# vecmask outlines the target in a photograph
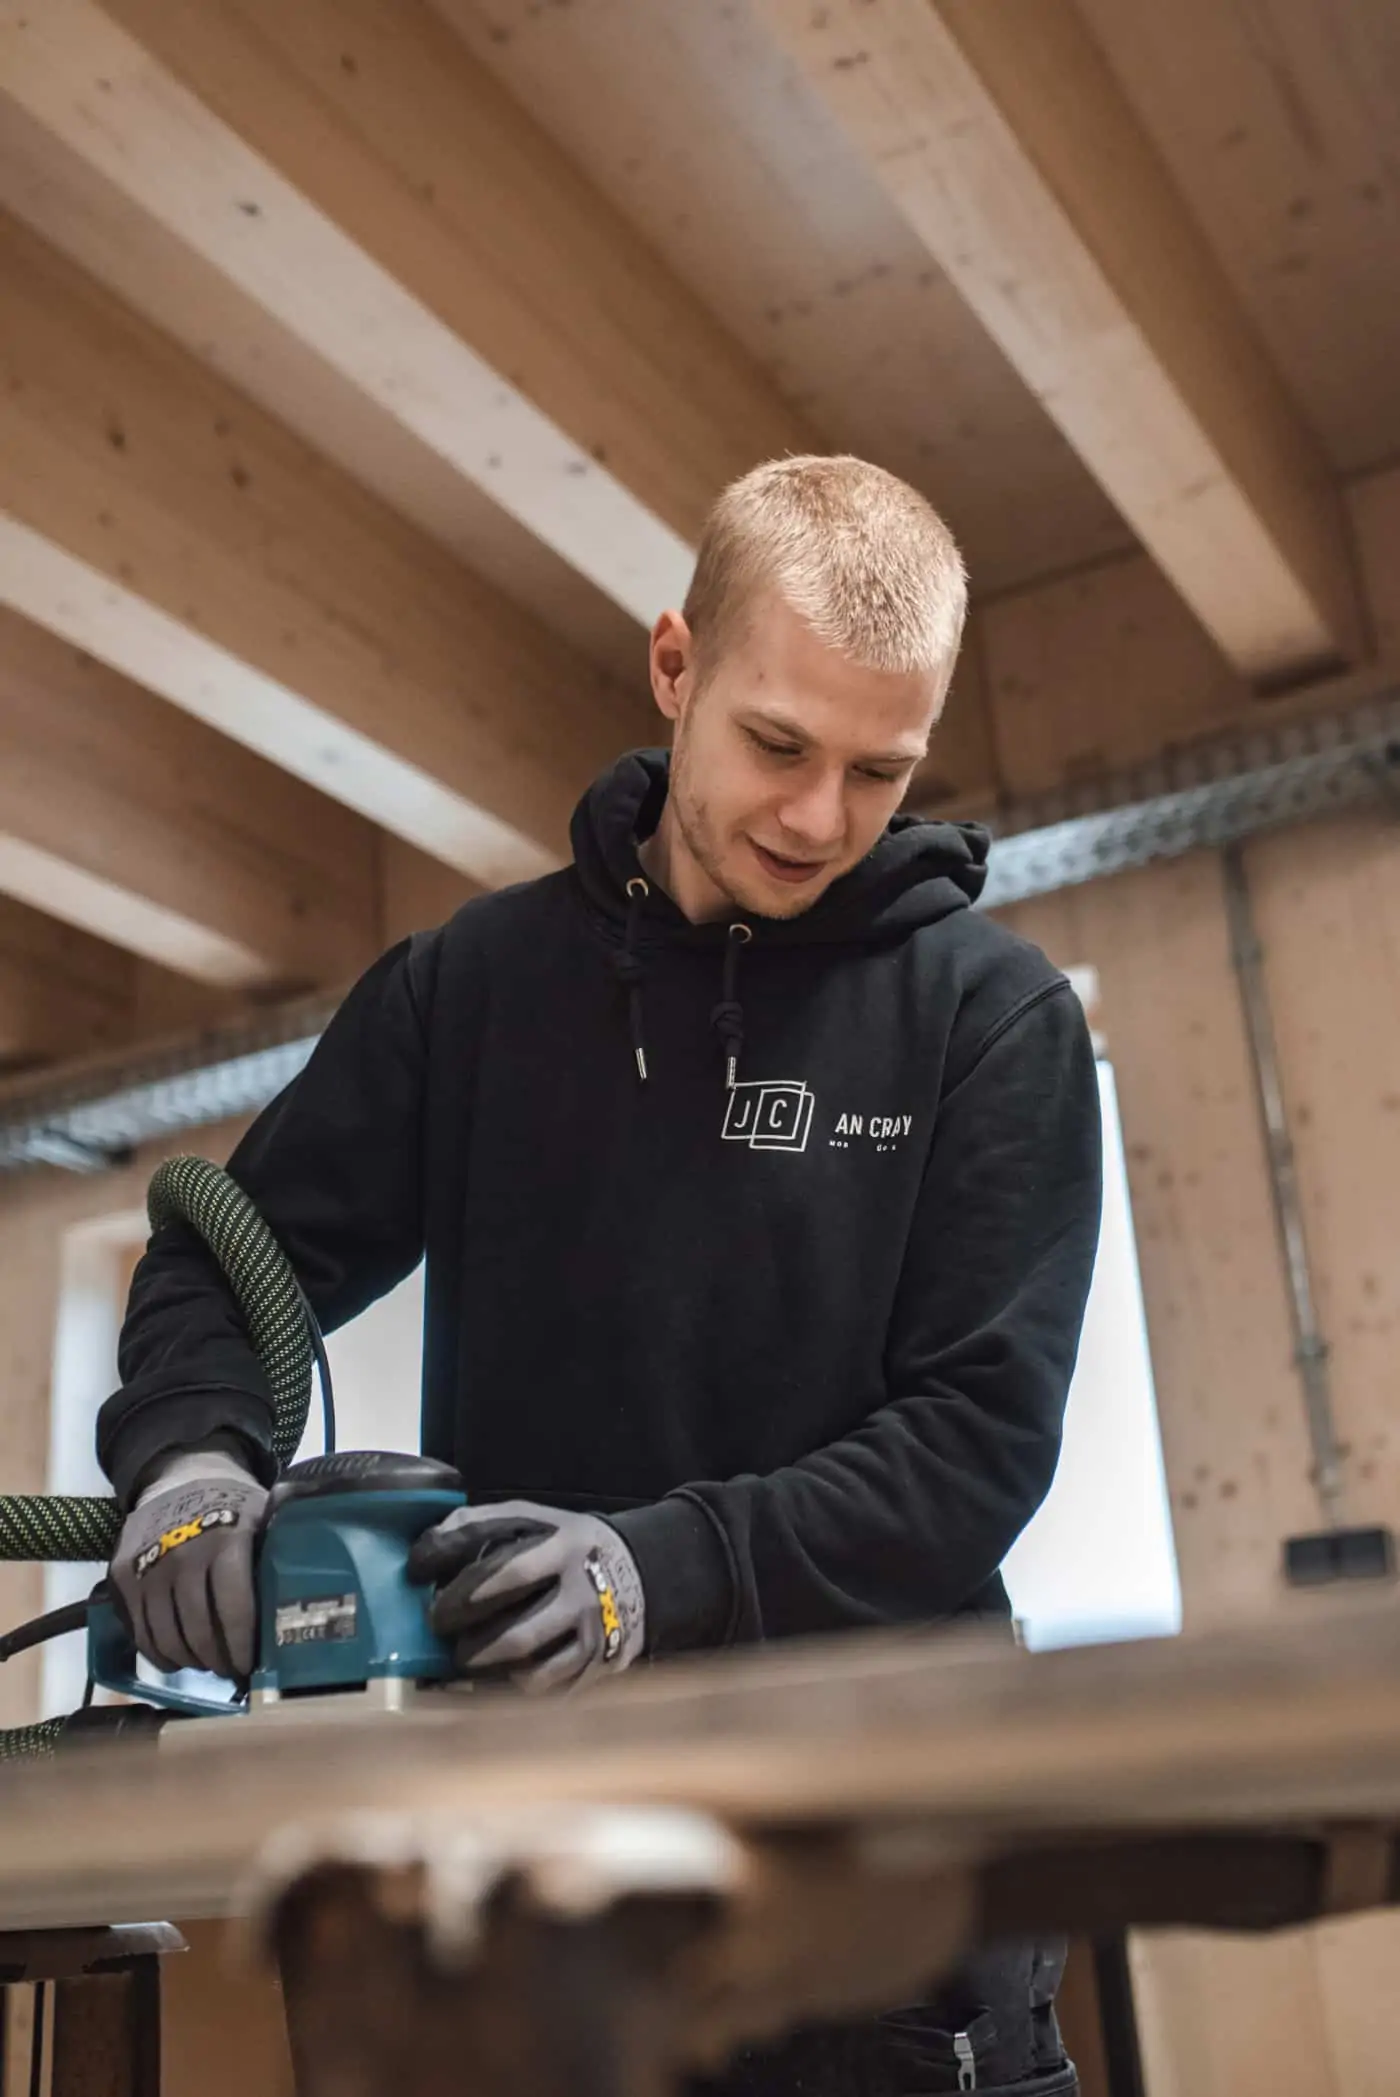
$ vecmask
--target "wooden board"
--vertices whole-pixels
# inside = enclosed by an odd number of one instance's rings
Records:
[[[705,1658],[642,1670],[565,1700],[535,1705],[506,1691],[476,1693],[465,1710],[354,1721],[343,1704],[284,1728],[235,1719],[203,1721],[155,1755],[96,1751],[17,1772],[0,1790],[0,1925],[43,1928],[73,1917],[227,1913],[246,1892],[249,1870],[277,1828],[324,1829],[336,1816],[372,1808],[489,1827],[496,1816],[549,1805],[684,1806],[742,1832],[920,1824],[999,1853],[1059,1837],[1191,1828],[1246,1829],[1400,1817],[1400,1643],[1393,1606],[1319,1602],[1305,1621],[1238,1628],[1204,1637],[1027,1656],[997,1637],[873,1635]],[[161,1844],[148,1840],[152,1812],[160,1815]]]
[[[540,120],[586,175],[674,267],[832,449],[854,449],[912,480],[942,508],[967,551],[975,593],[987,593],[1125,546],[1128,537],[1108,502],[887,200],[817,100],[778,53],[751,8],[680,0],[580,0],[568,7],[541,7],[536,0],[435,0],[472,50]]]
[[[858,148],[878,181],[1223,652],[1252,683],[1295,683],[1356,657],[1356,597],[1336,491],[1319,447],[1237,305],[1212,250],[1145,136],[1092,35],[1072,6],[1045,7],[1036,0],[889,0],[873,13],[859,0],[761,0],[761,16]]]
[[[1400,169],[1393,146],[1400,129],[1400,16],[1390,0],[1178,0],[1169,8],[1147,0],[1078,0],[1275,360],[1342,471],[1374,465],[1400,451],[1400,393],[1394,378],[1400,355],[1400,303],[1395,294],[1395,259],[1400,250]]]
[[[1285,696],[1260,697],[1224,660],[1157,570],[1141,555],[1112,560],[985,603],[974,615],[974,629],[984,666],[991,732],[1005,791],[1014,799],[1100,778],[1212,736],[1267,730],[1307,714],[1343,708],[1400,683],[1400,469],[1391,467],[1350,484],[1346,503],[1363,585],[1372,659],[1363,671]]]
[[[295,2097],[280,1988],[273,1977],[256,1968],[238,1931],[223,1923],[194,1921],[180,1926],[189,1946],[185,1955],[165,1961],[162,1971],[162,2097]]]
[[[1349,1918],[1256,1941],[1189,1932],[1141,1934],[1133,1946],[1134,1985],[1148,2097],[1236,2097],[1257,2091],[1271,2097],[1393,2097],[1397,2035],[1393,1977],[1400,1950],[1400,1916],[1381,1914]]]
[[[16,105],[8,104],[0,131],[0,202],[107,288],[437,543],[575,649],[625,684],[644,676],[637,622],[518,523],[385,408],[323,360],[194,249],[168,231]]]
[[[628,737],[639,706],[407,525],[11,221],[0,220],[7,298],[0,441],[0,594],[15,607],[336,798],[489,881],[542,871],[564,839],[576,792]]]
[[[1246,859],[1277,1042],[1285,1102],[1292,1129],[1319,1317],[1329,1352],[1328,1372],[1342,1451],[1347,1510],[1353,1519],[1400,1525],[1400,1418],[1395,1401],[1397,1348],[1400,1342],[1400,1064],[1400,821],[1387,809],[1361,809],[1344,819],[1254,841]]]
[[[1005,597],[980,609],[980,629],[994,735],[1006,791],[1016,798],[1134,765],[1174,745],[1238,725],[1261,711],[1246,682],[1231,669],[1164,578],[1144,556],[1132,556]]]
[[[209,984],[270,989],[342,981],[369,961],[376,932],[376,831],[366,820],[25,619],[0,607],[0,886],[45,911]]]
[[[71,1050],[79,1053],[112,1045],[126,1037],[130,1023],[135,971],[133,958],[71,926],[63,925],[8,897],[0,897],[0,1070],[21,1068]]]
[[[443,924],[476,890],[474,883],[404,841],[385,833],[380,841],[380,941],[385,948],[412,932]]]
[[[1373,644],[1378,658],[1393,665],[1400,664],[1400,467],[1393,466],[1354,482],[1349,491],[1349,505],[1371,623]]]
[[[330,364],[646,625],[684,589],[693,532],[723,481],[769,454],[810,448],[804,427],[690,293],[605,205],[522,108],[479,68],[423,0],[309,0],[295,10],[243,0],[210,12],[149,0],[56,0],[42,21],[21,16],[10,38],[9,93],[182,239],[197,248]],[[84,109],[106,80],[106,122],[92,127]],[[231,195],[260,223],[254,240],[226,204]]]
[[[989,703],[980,618],[976,614],[969,620],[951,688],[925,758],[910,782],[906,805],[915,810],[946,816],[981,816],[995,809],[1003,794],[994,740],[993,720]]]

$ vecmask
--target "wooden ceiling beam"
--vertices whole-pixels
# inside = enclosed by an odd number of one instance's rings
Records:
[[[701,518],[723,482],[763,457],[814,447],[810,433],[696,299],[422,0],[228,0],[216,8],[174,0],[0,0],[0,79],[8,96],[519,522],[644,625],[683,594]]]
[[[254,989],[343,981],[370,959],[378,934],[378,832],[368,822],[12,611],[0,607],[0,891],[178,973],[219,988]]]
[[[458,873],[388,833],[380,833],[379,862],[380,942],[386,948],[409,934],[446,922],[477,890]]]
[[[1221,269],[1071,0],[759,0],[778,38],[866,157],[869,167],[1235,668],[1258,686],[1299,680],[1357,655],[1361,631],[1344,519],[1320,449],[1235,302]]]
[[[117,1045],[125,1036],[131,1011],[136,965],[130,955],[0,894],[0,1072],[17,1071],[51,1060]]]
[[[564,856],[571,804],[597,768],[649,731],[650,712],[396,515],[72,267],[16,221],[0,216],[0,279],[5,285],[5,326],[0,339],[0,600],[284,769],[487,886],[543,872]]]

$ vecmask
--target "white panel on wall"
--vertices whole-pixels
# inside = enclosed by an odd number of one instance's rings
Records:
[[[1112,1066],[1102,1060],[1098,1065],[1104,1130],[1105,1215],[1077,1369],[1069,1400],[1062,1457],[1049,1498],[1012,1550],[1004,1571],[1027,1644],[1040,1647],[1177,1633],[1181,1626],[1181,1602]]]

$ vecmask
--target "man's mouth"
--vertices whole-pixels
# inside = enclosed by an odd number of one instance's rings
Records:
[[[762,868],[772,879],[789,885],[799,885],[815,878],[825,870],[826,862],[801,860],[773,852],[751,839],[749,841]]]

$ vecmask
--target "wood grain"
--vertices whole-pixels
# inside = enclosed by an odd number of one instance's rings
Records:
[[[548,634],[64,262],[14,221],[0,221],[6,287],[5,385],[0,394],[0,593],[11,605],[357,811],[488,882],[541,870],[561,850],[576,792],[632,735],[640,708]]]
[[[343,981],[370,959],[376,930],[375,831],[365,820],[11,611],[0,609],[0,887],[34,907],[198,980],[230,988]]]
[[[845,0],[815,10],[805,0],[763,0],[763,18],[867,158],[872,171],[1230,661],[1251,682],[1296,681],[1355,655],[1360,643],[1356,593],[1337,493],[1318,445],[1235,303],[1217,260],[1138,124],[1098,46],[1073,8],[1012,0],[990,9],[973,0],[888,0],[876,8]]]
[[[0,1798],[0,1921],[7,1927],[48,1926],[84,1910],[117,1919],[148,1912],[225,1913],[271,1830],[293,1824],[314,1834],[343,1813],[391,1805],[396,1814],[470,1816],[547,1803],[685,1804],[742,1830],[921,1821],[969,1842],[1063,1831],[1235,1827],[1400,1816],[1400,1780],[1392,1747],[1400,1724],[1400,1636],[1390,1601],[1316,1602],[1292,1620],[1143,1645],[1026,1655],[992,1641],[916,1635],[863,1637],[658,1666],[555,1705],[529,1706],[507,1693],[477,1693],[466,1710],[355,1722],[347,1709],[260,1734],[239,1720],[197,1722],[156,1756],[101,1749],[16,1776]],[[144,1836],[152,1810],[163,1827],[158,1850]]]

